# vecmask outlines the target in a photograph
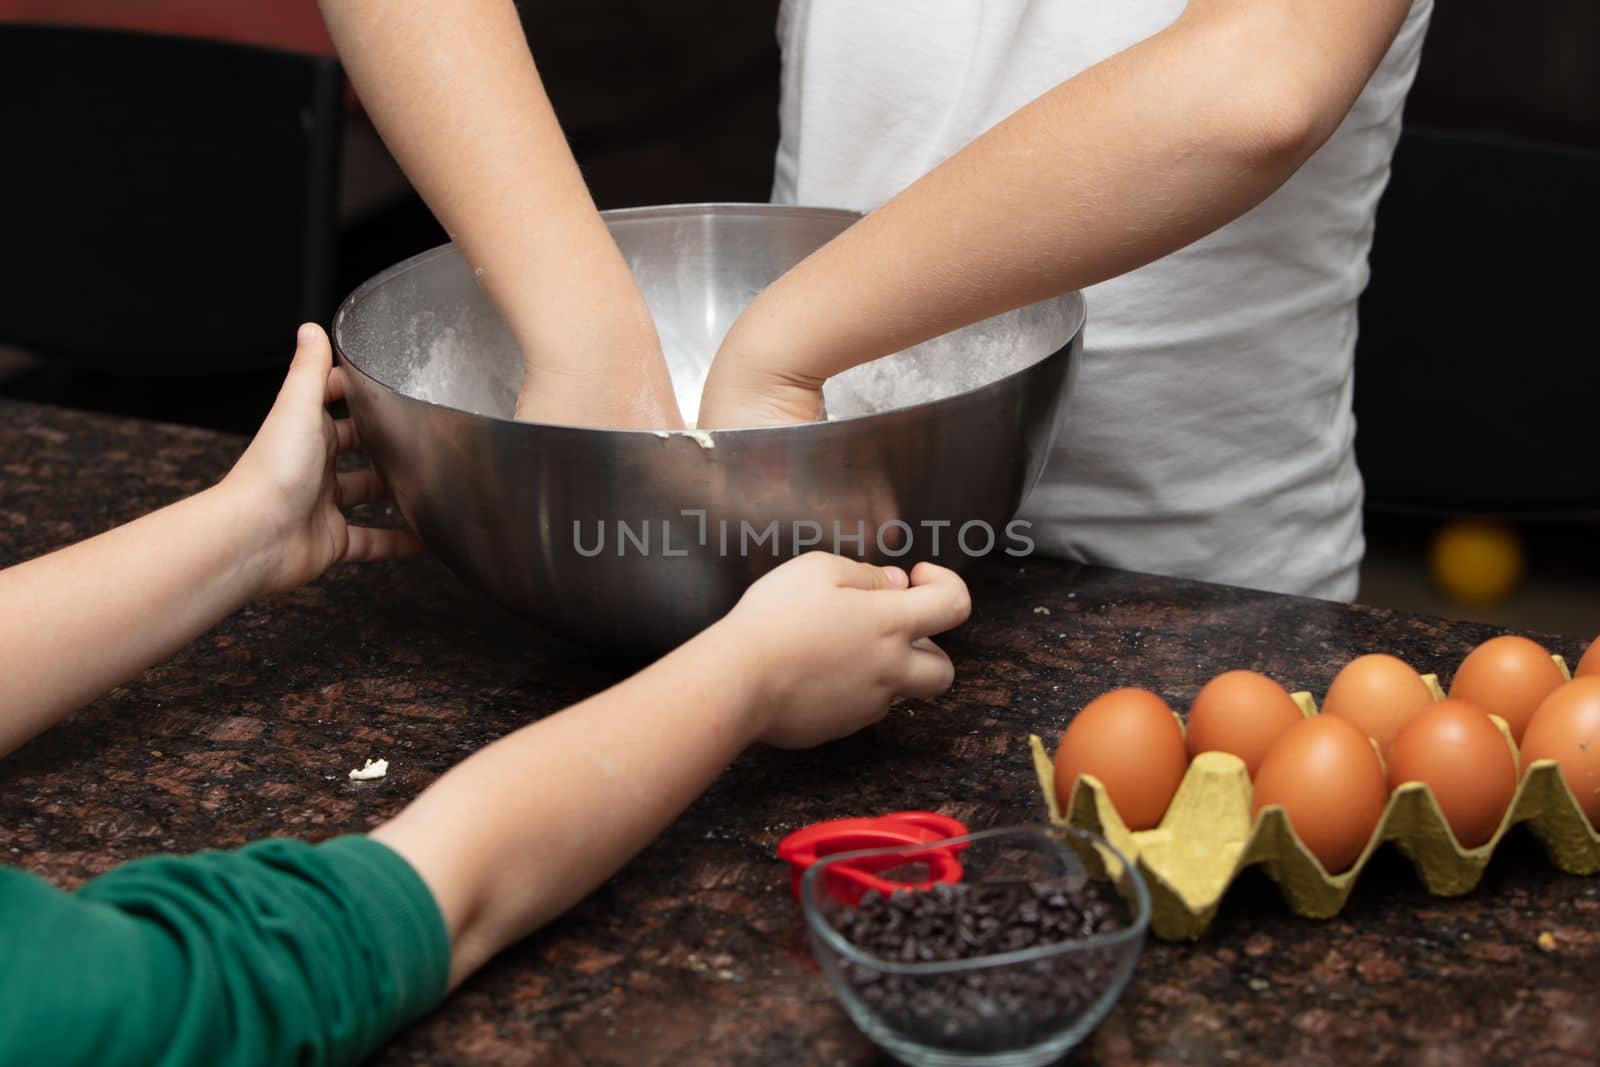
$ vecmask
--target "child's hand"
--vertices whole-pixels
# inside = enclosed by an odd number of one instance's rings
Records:
[[[949,688],[955,674],[950,659],[928,637],[964,623],[970,612],[970,597],[962,579],[949,569],[927,563],[918,564],[908,577],[899,567],[879,567],[822,552],[812,552],[781,566],[752,585],[724,622],[732,637],[746,651],[755,695],[759,740],[785,748],[807,747],[850,734],[881,718],[892,700],[902,696],[928,698]]]
[[[821,380],[781,365],[780,360],[791,355],[792,340],[767,344],[758,339],[767,333],[761,322],[760,296],[730,330],[716,354],[702,392],[698,423],[701,428],[733,428],[780,425],[815,421],[825,417]]]
[[[265,542],[260,546],[267,563],[264,593],[288,591],[316,578],[336,562],[384,559],[419,552],[421,544],[410,530],[349,525],[341,509],[386,498],[387,489],[374,469],[336,472],[335,456],[359,448],[356,430],[350,418],[335,420],[324,406],[344,397],[344,370],[333,367],[330,343],[320,327],[307,323],[299,329],[297,351],[279,395],[253,441],[220,486],[240,499],[245,522],[258,523]]]
[[[518,281],[518,294],[500,294],[523,357],[524,371],[513,416],[517,421],[616,429],[682,429],[683,421],[661,345],[649,308],[602,226],[599,237],[608,253],[594,269],[575,273],[566,289],[552,293],[534,284],[526,307],[510,303],[532,283],[526,277]]]

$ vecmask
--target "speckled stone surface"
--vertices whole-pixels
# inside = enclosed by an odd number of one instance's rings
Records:
[[[878,727],[814,753],[749,752],[656,844],[571,914],[508,952],[375,1057],[379,1063],[475,1064],[872,1063],[880,1056],[836,1005],[814,963],[773,847],[784,832],[817,819],[914,807],[941,809],[978,828],[1041,819],[1026,734],[1057,735],[1076,708],[1107,687],[1144,684],[1182,708],[1209,676],[1233,666],[1264,670],[1292,687],[1319,691],[1352,655],[1382,649],[1444,674],[1489,631],[1485,627],[1030,559],[977,570],[974,621],[948,641],[960,680],[942,700],[900,706]],[[320,838],[374,826],[470,750],[613,681],[627,665],[549,638],[506,615],[427,559],[338,571],[309,587],[240,612],[179,654],[0,763],[0,857],[69,886],[136,855],[234,845],[270,833]],[[1074,1057],[1074,1063],[1594,1063],[1600,1039],[1600,880],[1560,875],[1520,832],[1506,843],[1475,893],[1455,900],[1427,897],[1399,856],[1381,857],[1336,921],[1293,918],[1259,875],[1238,884],[1201,943],[1150,943],[1125,997]],[[158,507],[221,476],[242,445],[235,438],[0,402],[0,563],[13,563]],[[352,784],[345,773],[370,756],[391,761],[387,780]]]

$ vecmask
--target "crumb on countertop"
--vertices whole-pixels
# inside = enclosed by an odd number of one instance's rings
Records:
[[[349,779],[356,781],[364,781],[377,779],[385,777],[388,771],[388,761],[384,759],[373,760],[368,758],[362,768],[352,769],[349,773]]]

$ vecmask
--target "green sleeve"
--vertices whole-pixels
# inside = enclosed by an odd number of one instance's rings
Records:
[[[342,1064],[357,1061],[393,1032],[438,1003],[447,988],[450,948],[442,917],[422,880],[397,853],[363,836],[347,836],[315,846],[287,839],[266,839],[235,851],[133,860],[68,894],[17,868],[0,868],[0,1064]]]

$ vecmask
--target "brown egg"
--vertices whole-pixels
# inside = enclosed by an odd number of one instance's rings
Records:
[[[1055,790],[1063,811],[1068,807],[1077,778],[1085,772],[1101,781],[1121,818],[1131,830],[1149,829],[1159,824],[1188,767],[1182,728],[1168,705],[1152,692],[1132,688],[1115,690],[1099,696],[1083,708],[1064,731],[1055,759]]]
[[[1600,674],[1600,637],[1597,637],[1589,646],[1581,658],[1574,672],[1574,677],[1583,677]]]
[[[1407,782],[1421,782],[1429,787],[1458,842],[1465,848],[1476,848],[1487,842],[1498,828],[1513,799],[1517,783],[1516,759],[1505,737],[1482,709],[1454,697],[1436,703],[1410,719],[1393,741],[1388,752],[1388,779],[1391,790]]]
[[[1270,678],[1252,671],[1234,670],[1217,676],[1203,687],[1191,706],[1187,722],[1188,754],[1192,757],[1206,751],[1228,752],[1240,758],[1253,778],[1268,750],[1281,735],[1304,720],[1304,714],[1285,689]]]
[[[1303,721],[1284,734],[1266,755],[1256,776],[1253,805],[1255,815],[1271,805],[1282,805],[1298,838],[1331,874],[1345,870],[1360,855],[1379,822],[1388,796],[1382,764],[1368,737],[1343,718],[1321,715]]]
[[[1368,736],[1376,740],[1384,752],[1410,716],[1434,703],[1434,695],[1415,670],[1398,658],[1384,654],[1368,654],[1360,657],[1347,664],[1334,679],[1321,706],[1321,711],[1347,720]]]
[[[1508,635],[1491,639],[1478,646],[1462,661],[1451,681],[1449,697],[1460,699],[1504,720],[1516,740],[1520,741],[1535,710],[1543,700],[1567,681],[1546,648],[1524,637]]]
[[[1527,767],[1542,759],[1554,759],[1560,766],[1563,777],[1592,826],[1600,827],[1600,677],[1590,675],[1567,683],[1546,698],[1535,712],[1524,736],[1521,748],[1522,766]]]

